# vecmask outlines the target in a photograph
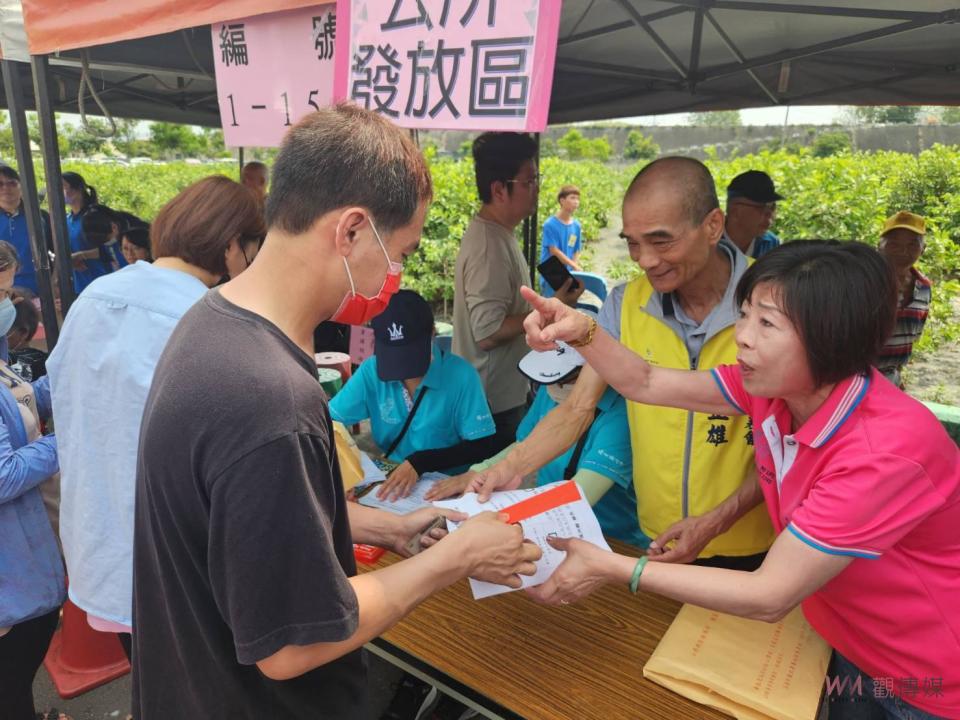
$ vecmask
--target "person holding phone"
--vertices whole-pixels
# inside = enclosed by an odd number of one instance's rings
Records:
[[[564,185],[560,190],[557,197],[559,209],[544,222],[542,230],[542,246],[540,258],[541,265],[551,257],[556,258],[567,270],[583,271],[578,261],[582,248],[582,228],[580,222],[573,217],[580,205],[580,191],[576,185]],[[541,292],[544,297],[553,297],[557,286],[547,276],[541,274]]]
[[[536,160],[537,146],[529,135],[520,133],[488,132],[477,137],[472,147],[478,192],[482,205],[464,232],[455,266],[452,350],[469,362],[480,374],[496,427],[499,450],[513,442],[517,428],[526,411],[529,382],[517,371],[517,365],[527,351],[523,338],[522,322],[530,308],[520,295],[520,287],[530,280],[530,272],[514,231],[525,218],[536,214],[540,181]],[[573,305],[584,289],[572,289],[572,282],[557,293],[559,299]]]

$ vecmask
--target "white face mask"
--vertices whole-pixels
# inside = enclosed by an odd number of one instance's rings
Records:
[[[547,392],[551,399],[558,404],[562,404],[570,395],[574,387],[575,383],[568,383],[561,385],[558,383],[557,383],[546,386]]]

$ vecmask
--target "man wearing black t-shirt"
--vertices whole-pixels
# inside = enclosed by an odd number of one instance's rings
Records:
[[[133,713],[140,720],[180,718],[364,718],[365,672],[359,648],[394,624],[430,594],[466,576],[519,586],[518,574],[532,574],[540,550],[522,542],[521,530],[488,513],[466,522],[455,534],[423,539],[424,552],[388,568],[357,576],[351,543],[375,543],[398,551],[440,511],[430,508],[400,517],[345,501],[326,400],[317,380],[313,358],[313,330],[325,319],[360,325],[381,310],[398,286],[402,259],[416,250],[432,190],[424,159],[403,131],[372,113],[344,104],[309,116],[290,131],[277,158],[267,209],[269,231],[258,258],[243,275],[207,295],[186,314],[174,332],[157,367],[143,419],[138,466],[134,563]]]

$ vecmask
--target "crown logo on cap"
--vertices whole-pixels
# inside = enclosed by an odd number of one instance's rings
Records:
[[[392,325],[387,328],[389,336],[390,341],[398,341],[404,339],[403,330],[403,325],[398,326],[395,321]]]

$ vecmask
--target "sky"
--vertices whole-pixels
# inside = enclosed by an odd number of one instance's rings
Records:
[[[840,121],[842,106],[828,106],[795,106],[787,108],[780,106],[740,110],[743,125],[782,125],[789,108],[789,124],[829,124]],[[625,118],[624,122],[637,125],[654,126],[687,125],[688,113],[662,115]]]

